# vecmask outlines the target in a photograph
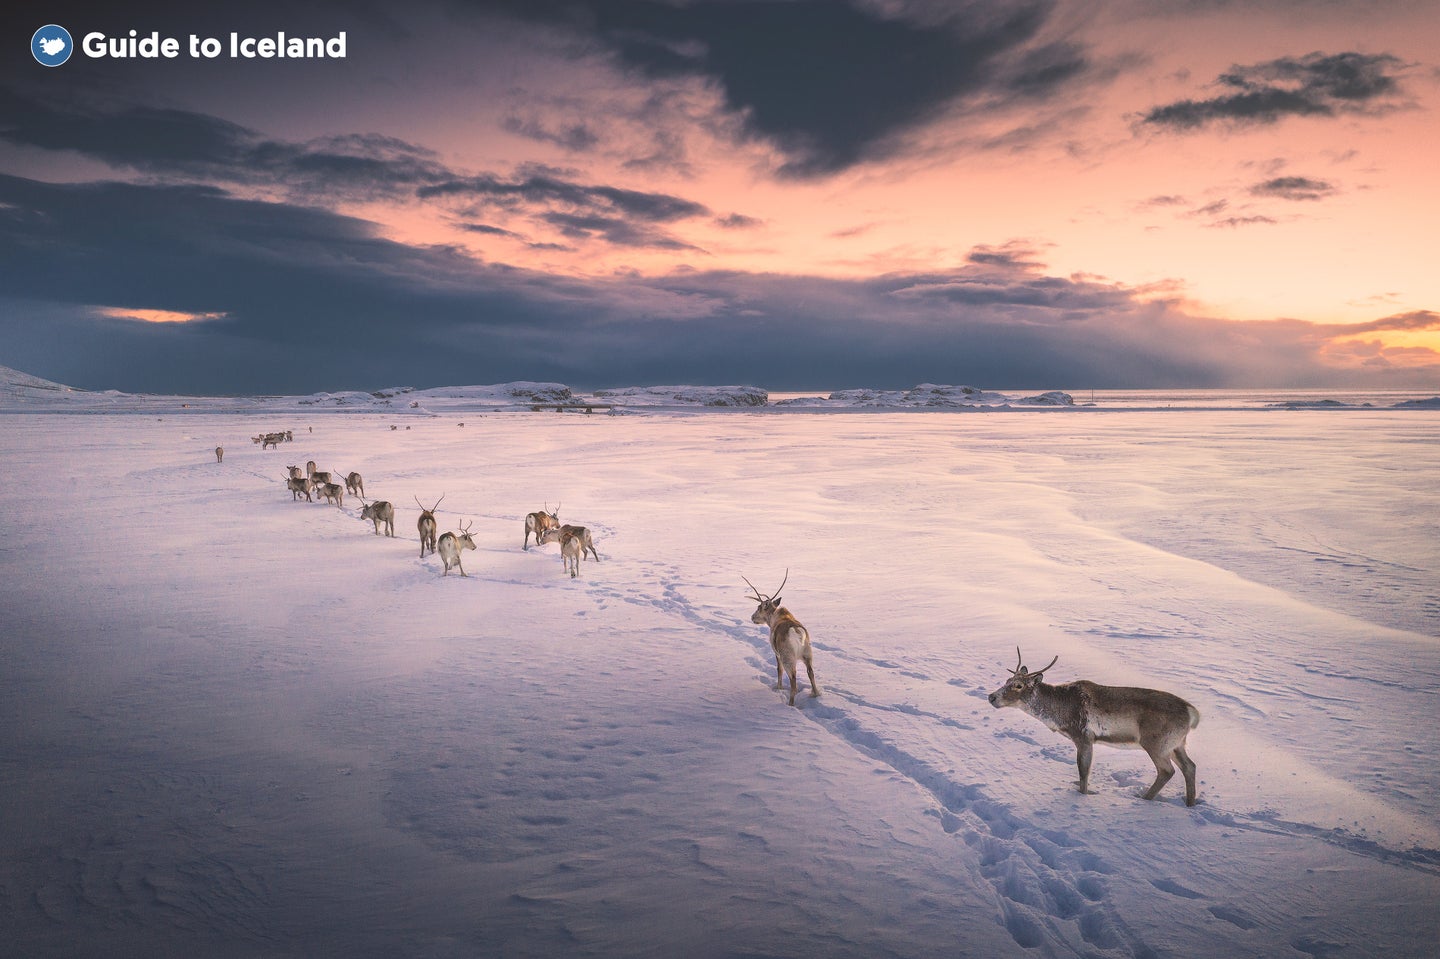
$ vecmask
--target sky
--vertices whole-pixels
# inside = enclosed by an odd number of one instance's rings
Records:
[[[1435,269],[1440,133],[1440,12],[1430,0],[423,0],[402,4],[142,3],[26,5],[0,14],[0,164],[0,364],[83,388],[195,394],[287,393],[538,380],[586,388],[667,383],[754,384],[778,391],[952,383],[998,389],[1216,387],[1440,389],[1440,270]],[[277,35],[343,42],[343,57],[232,57],[230,42]],[[45,24],[103,37],[59,66],[42,66],[28,46]],[[119,56],[131,32],[179,42],[176,57]],[[190,37],[222,41],[216,57],[191,55]]]

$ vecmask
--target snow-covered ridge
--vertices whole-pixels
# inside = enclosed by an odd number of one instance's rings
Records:
[[[1109,401],[1077,403],[1070,393],[1056,390],[1031,394],[1012,394],[969,386],[923,383],[906,390],[851,388],[822,395],[775,398],[766,389],[751,385],[711,386],[687,385],[636,386],[579,392],[562,383],[523,381],[486,385],[460,385],[418,389],[407,385],[368,391],[335,391],[296,396],[194,396],[81,390],[0,365],[0,412],[155,413],[209,412],[303,414],[318,412],[403,414],[423,416],[453,413],[547,409],[582,410],[589,407],[626,412],[762,410],[803,412],[934,411],[1118,408],[1170,409],[1172,404],[1154,394],[1136,402],[1120,390]],[[1440,396],[1399,399],[1392,394],[1371,402],[1354,398],[1287,398],[1268,402],[1255,395],[1215,391],[1218,398],[1205,403],[1223,403],[1225,408],[1291,410],[1440,409]],[[1177,408],[1197,408],[1192,395]]]
[[[804,397],[779,401],[776,405],[807,408],[834,408],[933,409],[1003,408],[1012,406],[1067,407],[1075,405],[1072,395],[1059,391],[1051,391],[1031,396],[1013,397],[1004,393],[965,386],[927,384],[918,385],[908,390],[851,389],[833,392],[826,397]]]
[[[762,407],[768,405],[769,395],[766,390],[752,386],[648,386],[598,390],[592,395],[605,402],[628,406],[697,406],[729,408]]]

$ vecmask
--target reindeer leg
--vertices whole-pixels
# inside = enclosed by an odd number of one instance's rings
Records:
[[[1179,764],[1185,781],[1185,798],[1187,806],[1193,806],[1196,802],[1196,766],[1190,758],[1182,744],[1172,752]]]
[[[1089,794],[1088,782],[1093,752],[1093,744],[1087,740],[1077,741],[1077,764],[1079,775],[1079,791],[1083,794]]]
[[[811,656],[807,654],[803,657],[808,676],[811,689],[810,695],[812,698],[821,696],[821,690],[816,681]]]
[[[1153,800],[1163,787],[1172,777],[1174,773],[1174,766],[1168,754],[1162,754],[1158,756],[1152,754],[1151,758],[1155,765],[1157,773],[1156,779],[1142,797],[1147,800]]]

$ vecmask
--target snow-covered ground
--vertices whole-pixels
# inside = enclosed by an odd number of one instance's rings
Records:
[[[599,416],[487,411],[480,403],[417,417],[400,394],[386,411],[288,405],[245,416],[165,401],[107,416],[18,412],[0,416],[0,949],[9,956],[920,956],[1432,957],[1440,940],[1440,444],[1435,410],[894,412],[652,411]],[[1073,747],[1026,714],[989,706],[1020,645],[1031,667],[1060,656],[1047,678],[1156,686],[1187,697],[1204,715],[1189,744],[1199,768],[1200,804],[1186,809],[1178,775],[1153,804],[1137,798],[1154,774],[1143,752],[1097,748],[1090,796],[1076,793]],[[822,697],[785,705],[741,575],[768,592],[789,572],[783,601],[813,631]],[[350,498],[342,508],[291,500],[283,468],[311,459],[332,472],[361,471],[368,495],[397,504],[397,538],[376,537]],[[602,559],[566,577],[555,545],[522,550],[523,515],[547,503],[594,533]],[[418,553],[415,501],[442,497],[441,530],[474,524],[463,579]],[[249,436],[289,428],[296,441],[263,451]],[[9,409],[67,409],[68,396],[50,402],[10,400]]]

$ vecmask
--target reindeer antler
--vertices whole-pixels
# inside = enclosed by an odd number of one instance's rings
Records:
[[[779,587],[771,595],[772,597],[779,596],[786,582],[788,582],[788,568],[787,566],[785,577]]]
[[[1017,667],[1010,670],[1013,676],[1019,677],[1021,676],[1038,678],[1058,661],[1058,653],[1047,666],[1037,671],[1032,671],[1021,665],[1022,658],[1020,653],[1020,649],[1017,644]]]
[[[755,595],[754,598],[761,602],[764,602],[766,598],[753,586],[748,579],[742,575],[742,577]]]

